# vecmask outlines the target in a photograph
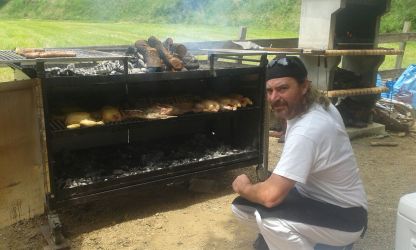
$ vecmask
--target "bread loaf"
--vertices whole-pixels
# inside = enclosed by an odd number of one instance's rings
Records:
[[[93,120],[85,119],[84,119],[80,121],[80,125],[84,127],[91,127],[99,125],[104,125],[104,122],[103,121],[99,121],[97,122]]]
[[[81,120],[82,120],[86,119],[91,120],[91,116],[89,113],[85,112],[71,112],[66,116],[65,123],[67,126],[75,124],[79,124]]]

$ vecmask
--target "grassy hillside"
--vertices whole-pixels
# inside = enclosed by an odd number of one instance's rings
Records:
[[[266,26],[274,25],[282,29],[296,31],[298,27],[298,22],[300,10],[300,0],[195,0],[120,0],[116,1],[96,0],[39,0],[35,1],[23,0],[16,0],[10,1],[4,0],[0,0],[0,17],[5,18],[20,18],[66,20],[88,20],[112,22],[117,21],[122,21],[152,23],[184,23],[233,26],[237,25]]]
[[[34,20],[22,19],[24,20],[0,20],[0,49],[14,49],[17,47],[60,47],[83,46],[101,45],[124,44],[132,44],[139,39],[146,39],[152,35],[164,39],[168,37],[174,38],[176,42],[218,40],[228,40],[237,39],[239,34],[239,27],[234,26],[192,25],[135,23],[128,22],[106,23],[80,22],[70,21],[56,21]],[[270,38],[297,37],[296,33],[249,27],[247,38]]]
[[[179,23],[232,26],[240,26],[245,25],[263,27],[273,27],[279,30],[297,32],[299,24],[300,8],[301,0],[168,0],[120,0],[116,1],[98,0],[0,0],[0,18],[8,18],[19,19],[23,18],[34,19],[65,20],[112,22],[164,23],[174,24]],[[383,32],[401,31],[405,19],[411,21],[416,28],[416,6],[413,0],[391,0],[390,12],[382,18],[381,28]]]
[[[402,31],[404,21],[411,21],[413,29],[414,31],[416,28],[416,7],[415,0],[391,0],[391,7],[389,12],[382,18],[381,27],[382,32],[398,32]]]

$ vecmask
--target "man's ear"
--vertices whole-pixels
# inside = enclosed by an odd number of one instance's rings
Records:
[[[306,79],[304,82],[302,92],[303,95],[305,95],[310,88],[311,85],[311,81]]]

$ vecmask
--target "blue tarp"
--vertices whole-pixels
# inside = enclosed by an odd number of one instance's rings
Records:
[[[385,86],[389,88],[389,91],[386,93],[382,93],[381,97],[390,99],[391,98],[411,105],[415,110],[416,106],[416,64],[411,64],[401,75],[396,81],[388,81],[383,85],[380,75],[377,75],[377,81],[376,86]]]

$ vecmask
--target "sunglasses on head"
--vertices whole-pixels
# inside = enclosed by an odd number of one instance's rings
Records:
[[[267,67],[270,68],[274,67],[277,63],[277,65],[286,66],[293,66],[295,64],[296,66],[296,62],[290,58],[286,57],[282,57],[284,58],[273,59],[268,63]]]

